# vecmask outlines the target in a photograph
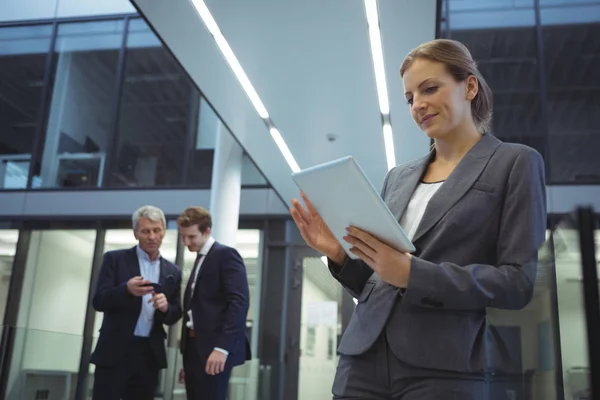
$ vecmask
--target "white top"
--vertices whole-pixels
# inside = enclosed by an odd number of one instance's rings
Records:
[[[152,293],[147,293],[142,298],[142,304],[139,317],[134,331],[134,335],[140,337],[149,337],[153,324],[155,310],[153,304],[149,302],[152,298]],[[153,262],[146,252],[141,249],[138,244],[136,248],[137,256],[140,268],[140,273],[143,278],[153,283],[158,283],[160,274],[160,254]]]
[[[430,200],[442,185],[444,181],[429,183],[421,182],[417,187],[413,194],[405,212],[401,219],[400,224],[410,240],[412,240],[423,217],[426,208]]]

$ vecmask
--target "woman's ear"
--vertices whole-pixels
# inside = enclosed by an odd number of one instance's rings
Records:
[[[473,100],[476,96],[478,92],[479,85],[477,77],[473,75],[469,75],[471,76],[467,77],[466,84],[466,99],[469,100]]]

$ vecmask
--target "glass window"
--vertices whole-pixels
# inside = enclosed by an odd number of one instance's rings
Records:
[[[6,308],[6,304],[8,297],[9,288],[11,280],[14,257],[16,252],[16,248],[19,236],[19,230],[6,230],[2,229],[0,232],[0,324],[4,321],[4,317]]]
[[[543,46],[547,92],[550,175],[549,179],[554,182],[575,183],[600,183],[600,160],[597,153],[600,148],[600,127],[597,121],[600,114],[600,2],[589,4],[566,1],[553,7],[541,7],[541,19],[544,41]]]
[[[31,187],[97,187],[101,185],[104,165],[109,144],[109,134],[112,129],[112,110],[115,99],[115,82],[120,48],[124,31],[124,20],[105,21],[61,24],[58,28],[53,66],[53,87],[41,163],[34,164],[34,174],[38,179]]]
[[[218,129],[226,129],[219,118],[215,111],[205,99],[201,96],[200,100],[197,132],[195,135],[194,145],[190,151],[190,160],[186,178],[187,185],[202,187],[210,187],[212,180],[212,175],[214,158]]]
[[[242,185],[268,185],[267,181],[263,174],[261,173],[247,153],[244,152],[242,160],[242,177],[241,179]]]
[[[40,128],[39,124],[44,85],[44,77],[46,62],[50,49],[52,30],[52,25],[37,25],[35,26],[9,27],[0,28],[0,189],[13,189],[26,188],[29,171],[32,150],[36,133]]]
[[[163,187],[184,185],[184,177],[185,153],[190,146],[189,139],[195,133],[198,115],[199,93],[186,72],[172,55],[160,42],[144,21],[136,19],[130,22],[124,77],[120,105],[115,151],[111,164],[108,187]]]
[[[232,134],[208,102],[202,96],[200,99],[200,108],[197,132],[195,139],[195,145],[190,151],[190,160],[185,182],[190,186],[201,187],[210,187],[212,182],[216,146],[219,135],[225,133],[229,137],[233,138]],[[268,185],[266,178],[258,169],[247,153],[243,152],[241,164],[241,185],[258,185],[263,186]],[[228,140],[222,143],[233,143],[236,148],[241,148],[234,138],[232,142]],[[226,147],[230,145],[225,144]]]
[[[35,398],[38,391],[46,390],[50,387],[59,392],[60,388],[68,393],[68,383],[73,382],[79,369],[83,340],[84,324],[87,308],[96,232],[92,230],[54,230],[50,231],[32,231],[20,302],[16,336],[13,349],[11,371],[8,384],[8,393],[19,393],[22,398]],[[59,349],[61,356],[56,356]]]
[[[494,102],[492,126],[492,132],[502,140],[509,142],[523,143],[536,149],[545,156],[545,135],[541,111],[540,80],[537,56],[537,38],[536,34],[534,4],[533,0],[523,0],[516,2],[461,0],[449,0],[449,25],[452,38],[465,44],[470,50],[477,63],[482,74],[490,86],[494,94]]]

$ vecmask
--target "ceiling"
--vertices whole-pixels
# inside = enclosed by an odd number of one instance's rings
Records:
[[[387,167],[375,78],[364,5],[363,1],[307,0],[300,2],[282,2],[275,0],[258,0],[250,2],[242,0],[206,0],[207,6],[268,111],[272,122],[280,132],[300,167],[304,168],[348,155],[354,155],[377,189],[381,186]],[[273,186],[286,201],[298,193],[290,177],[291,170],[270,136],[267,126],[255,111],[189,0],[162,2],[150,0],[135,0],[135,4],[174,53],[208,100]],[[435,37],[436,0],[423,0],[406,8],[404,2],[384,0],[379,2],[380,26],[397,164],[413,159],[427,152],[429,141],[414,124],[409,115],[398,70],[404,56],[419,44]],[[335,141],[328,141],[328,135],[335,135]]]
[[[333,0],[292,2],[227,0],[204,0],[208,8],[300,167],[304,168],[347,155],[355,156],[375,186],[379,188],[387,170],[375,81],[363,1]],[[574,18],[575,6],[544,10],[544,52],[548,106],[552,110],[543,121],[536,32],[531,6],[502,5],[507,14],[499,20],[488,8],[498,4],[453,0],[450,7],[452,36],[468,45],[494,92],[494,132],[504,140],[527,144],[539,150],[554,166],[551,178],[557,181],[572,181],[597,177],[597,165],[592,146],[579,145],[588,142],[597,142],[598,136],[593,119],[598,87],[584,82],[597,82],[598,74],[597,18]],[[149,0],[133,1],[176,56],[227,125],[285,201],[298,193],[289,175],[290,169],[275,145],[262,119],[258,116],[192,4],[194,0],[175,0],[168,3]],[[410,3],[390,0],[379,0],[379,15],[397,165],[427,152],[428,141],[411,120],[404,99],[398,68],[410,48],[435,37],[435,0]],[[326,140],[331,133],[336,141]]]

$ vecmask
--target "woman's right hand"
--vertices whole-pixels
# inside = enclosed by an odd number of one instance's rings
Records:
[[[303,193],[300,194],[306,205],[306,210],[303,206],[297,199],[292,199],[293,206],[290,210],[291,215],[299,229],[303,238],[309,246],[317,251],[326,255],[339,265],[343,264],[346,258],[346,253],[313,206]]]

